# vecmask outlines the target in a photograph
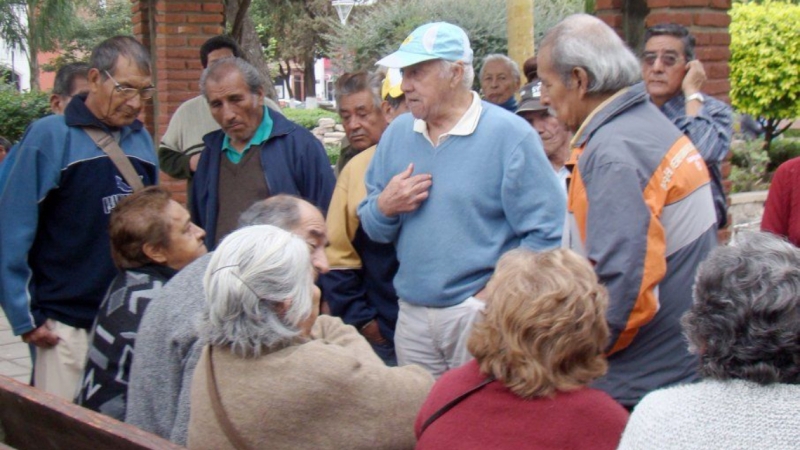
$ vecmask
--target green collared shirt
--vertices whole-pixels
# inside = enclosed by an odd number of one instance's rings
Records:
[[[238,164],[246,153],[254,146],[258,146],[268,139],[271,133],[273,126],[273,122],[270,117],[266,105],[263,108],[263,118],[261,123],[245,149],[240,153],[230,145],[230,141],[227,135],[224,136],[222,148],[223,152],[232,163]]]

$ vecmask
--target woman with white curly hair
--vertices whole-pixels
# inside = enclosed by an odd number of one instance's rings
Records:
[[[800,249],[778,237],[767,233],[756,233],[736,246],[720,247],[700,266],[695,285],[693,306],[683,318],[683,326],[692,352],[699,356],[700,372],[705,379],[699,383],[658,390],[647,395],[635,409],[623,436],[620,449],[800,449],[800,285]]]
[[[207,344],[197,365],[192,385],[188,448],[195,449],[411,448],[414,444],[413,420],[433,382],[432,377],[419,367],[388,368],[375,354],[365,339],[353,327],[344,325],[339,318],[324,316],[317,318],[319,291],[314,285],[308,245],[299,237],[273,226],[261,225],[240,229],[224,239],[211,258],[204,281],[208,306],[200,330]]]

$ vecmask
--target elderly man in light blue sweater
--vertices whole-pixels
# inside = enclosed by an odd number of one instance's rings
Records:
[[[473,54],[466,33],[457,26],[442,22],[426,24],[414,30],[397,51],[377,63],[382,66],[403,69],[403,88],[411,114],[398,117],[385,132],[366,175],[367,197],[358,208],[364,230],[374,241],[395,243],[400,267],[393,283],[401,300],[395,340],[399,365],[418,363],[437,377],[447,370],[461,365],[471,358],[465,346],[472,324],[484,305],[482,292],[500,255],[520,245],[538,251],[559,246],[565,214],[565,195],[544,153],[540,138],[522,119],[494,105],[482,101],[471,88],[474,77]]]

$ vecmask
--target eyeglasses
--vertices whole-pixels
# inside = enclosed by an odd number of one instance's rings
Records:
[[[105,74],[110,78],[115,85],[113,90],[117,93],[123,98],[127,100],[131,99],[138,94],[142,100],[147,100],[152,99],[156,92],[156,88],[152,86],[138,89],[136,88],[124,87],[119,84],[106,70],[104,70]]]
[[[656,60],[660,58],[662,63],[665,67],[672,67],[676,65],[682,58],[680,56],[669,53],[658,54],[654,52],[645,52],[642,57],[643,62],[649,66],[655,65]]]

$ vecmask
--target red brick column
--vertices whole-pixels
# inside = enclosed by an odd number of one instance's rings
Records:
[[[166,0],[131,0],[132,4],[134,34],[151,52],[154,81],[159,93],[144,110],[143,119],[146,126],[153,136],[157,145],[166,129],[172,114],[182,102],[199,94],[198,83],[202,70],[199,58],[199,48],[208,38],[223,33],[224,9],[222,0],[196,0],[192,1]],[[162,173],[162,183],[175,193],[178,200],[185,201],[186,186],[184,181],[176,181]]]

